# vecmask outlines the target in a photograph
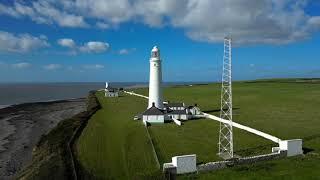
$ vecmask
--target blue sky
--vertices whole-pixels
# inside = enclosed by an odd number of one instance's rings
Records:
[[[134,1],[120,0],[115,2],[110,0],[47,0],[27,1],[0,1],[0,82],[59,82],[80,81],[148,82],[149,73],[149,61],[150,51],[155,44],[160,47],[163,64],[163,81],[219,81],[221,77],[223,47],[222,40],[225,35],[231,34],[234,42],[233,55],[233,80],[268,78],[301,77],[320,77],[320,64],[318,52],[320,48],[320,2],[303,0],[293,1],[289,0],[273,1],[268,0],[255,3],[249,0],[239,0],[232,4],[228,1],[213,0],[209,1],[183,0],[179,1],[161,0],[138,0]]]

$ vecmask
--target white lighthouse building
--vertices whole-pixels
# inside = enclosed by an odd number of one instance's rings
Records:
[[[163,101],[162,86],[162,72],[160,54],[160,50],[156,47],[158,46],[154,46],[151,52],[150,65],[150,70],[149,89],[149,97],[148,108],[152,107],[153,105],[158,108],[160,109],[164,109]]]
[[[166,121],[174,121],[176,124],[181,125],[181,122],[178,120],[186,120],[196,118],[201,113],[197,105],[193,106],[187,106],[183,103],[179,103],[165,102],[163,101],[162,86],[162,70],[161,65],[160,50],[156,46],[151,50],[150,67],[149,93],[149,98],[148,106],[147,110],[136,116],[135,116],[134,120],[142,119],[145,125],[148,123],[163,123]]]

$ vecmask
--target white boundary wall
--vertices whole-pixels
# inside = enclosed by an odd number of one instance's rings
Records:
[[[172,116],[172,120],[175,121],[173,122],[179,126],[183,125],[182,124],[181,121],[180,121],[177,119],[173,117]]]
[[[146,96],[142,95],[134,93],[135,92],[124,91],[124,93],[126,93],[130,95],[133,95],[147,99],[150,99]]]
[[[224,123],[229,124],[234,127],[245,130],[246,131],[250,132],[257,135],[270,140],[276,143],[280,143],[281,139],[280,139],[276,137],[260,131],[247,126],[245,126],[235,122],[231,122],[230,124],[230,121],[226,120],[223,119],[213,115],[205,113],[203,113],[205,117],[211,119]]]

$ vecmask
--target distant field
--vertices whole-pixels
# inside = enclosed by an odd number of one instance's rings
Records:
[[[276,81],[272,82],[247,83],[243,82],[233,83],[234,121],[266,132],[283,139],[304,138],[304,149],[308,152],[304,157],[297,157],[260,163],[255,165],[241,166],[223,170],[195,175],[180,176],[181,179],[189,178],[210,179],[215,178],[238,179],[258,179],[270,177],[281,179],[286,178],[290,179],[297,178],[316,179],[320,176],[320,172],[314,169],[320,169],[320,92],[320,83],[301,82],[297,83]],[[129,133],[127,127],[143,133],[139,135],[144,138],[144,130],[141,123],[132,121],[132,117],[145,109],[146,103],[145,99],[129,96],[125,96],[118,99],[107,99],[100,97],[104,108],[93,117],[80,140],[78,147],[81,151],[80,158],[89,170],[107,178],[109,174],[107,169],[116,169],[112,161],[117,162],[116,165],[126,171],[126,161],[119,162],[119,158],[110,159],[104,158],[110,151],[115,154],[120,152],[120,144],[111,150],[107,144],[115,144],[114,139],[108,139],[106,135],[109,130],[118,128],[119,137]],[[153,125],[149,129],[155,144],[161,163],[170,161],[171,156],[185,154],[197,153],[198,162],[205,162],[218,160],[217,153],[218,132],[219,124],[212,120],[189,121],[179,128],[173,124]],[[203,111],[218,115],[220,103],[220,84],[211,84],[211,85],[171,87],[165,89],[164,94],[166,100],[175,101],[182,101],[189,104],[197,103]],[[270,152],[273,143],[245,132],[234,129],[235,153],[242,156]],[[130,145],[146,152],[150,150],[146,144],[142,150],[140,141],[131,141]],[[147,95],[147,89],[136,89],[135,92]],[[110,162],[103,162],[105,167],[101,167],[100,158]],[[140,153],[136,153],[139,158],[146,158]],[[122,123],[115,123],[116,119],[121,119]],[[140,172],[149,165],[141,166]],[[113,115],[119,111],[124,115]],[[135,157],[128,160],[134,161]],[[127,173],[127,177],[133,174]],[[151,159],[148,163],[153,164]],[[122,141],[123,144],[129,141]],[[96,148],[101,146],[105,148]]]

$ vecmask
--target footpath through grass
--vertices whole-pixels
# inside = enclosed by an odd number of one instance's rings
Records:
[[[77,145],[79,161],[84,169],[94,178],[105,179],[140,179],[149,178],[155,175],[159,175],[159,171],[156,166],[156,162],[152,153],[151,145],[147,137],[146,130],[140,121],[134,121],[133,118],[137,112],[141,112],[145,109],[146,103],[144,99],[137,97],[124,95],[118,98],[105,98],[102,93],[97,93],[98,98],[103,108],[97,112],[91,119],[80,137]]]

